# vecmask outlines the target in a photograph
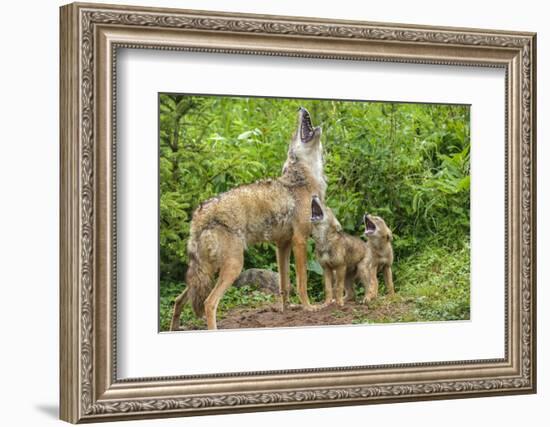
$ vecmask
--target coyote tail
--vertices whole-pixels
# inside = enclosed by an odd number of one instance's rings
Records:
[[[194,236],[192,232],[188,245],[188,249],[189,263],[186,275],[186,281],[188,288],[188,296],[196,316],[200,317],[205,314],[204,303],[211,290],[213,275],[211,272],[210,260],[206,260],[201,259],[201,251],[199,247],[200,243],[199,236]]]

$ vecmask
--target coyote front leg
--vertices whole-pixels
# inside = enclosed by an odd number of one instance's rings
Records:
[[[387,265],[385,265],[383,269],[383,274],[386,287],[387,291],[389,295],[394,295],[395,293],[392,274],[391,266]]]
[[[324,305],[326,306],[332,303],[333,299],[333,270],[325,267],[323,272],[324,274],[325,296],[325,301]]]
[[[279,277],[279,292],[281,300],[281,311],[284,311],[288,307],[290,303],[289,298],[290,290],[289,275],[290,271],[289,270],[290,258],[291,246],[290,242],[286,242],[277,245],[277,249],[276,251],[278,267]]]
[[[335,285],[336,293],[336,302],[338,306],[344,306],[344,291],[345,283],[346,269],[345,265],[337,268],[335,273],[336,277],[336,287]]]
[[[374,299],[378,296],[378,280],[376,272],[376,270],[372,271],[372,268],[368,273],[369,277],[368,286],[368,290],[366,287],[365,292],[365,296],[362,303],[366,304]]]
[[[303,308],[308,311],[314,310],[314,307],[310,304],[307,291],[307,245],[306,240],[300,236],[293,239],[293,250],[296,268],[297,293]]]
[[[355,293],[354,282],[355,275],[353,271],[352,272],[346,271],[345,284],[345,294],[344,301],[346,302],[355,301],[356,295]]]

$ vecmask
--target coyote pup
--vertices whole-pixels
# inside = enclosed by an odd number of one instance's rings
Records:
[[[244,250],[250,245],[263,242],[272,242],[276,244],[280,292],[283,310],[289,303],[289,263],[291,247],[295,256],[297,283],[297,293],[304,309],[312,310],[307,293],[307,241],[311,231],[310,213],[311,199],[314,193],[324,199],[326,184],[324,177],[320,127],[313,128],[308,110],[299,108],[297,128],[291,140],[282,174],[280,178],[264,180],[235,188],[202,203],[193,213],[188,244],[189,265],[186,275],[187,288],[176,299],[170,328],[177,331],[180,327],[180,315],[184,302],[191,301],[196,316],[206,315],[208,329],[216,329],[216,313],[218,304],[224,293],[233,283],[241,272],[243,266]],[[213,285],[213,279],[217,274],[217,282]]]
[[[330,304],[335,299],[338,306],[343,306],[345,301],[354,298],[353,281],[358,278],[366,287],[369,283],[366,258],[367,252],[367,244],[359,238],[346,234],[330,208],[322,207],[318,198],[314,197],[312,201],[312,215],[311,220],[313,225],[312,236],[315,242],[315,252],[317,260],[323,269],[325,289],[325,305]],[[347,291],[344,299],[344,287]]]
[[[365,293],[364,302],[368,302],[378,296],[378,283],[377,274],[382,271],[388,294],[392,295],[395,293],[394,289],[392,273],[393,253],[391,242],[393,238],[391,231],[381,217],[365,214],[364,218],[365,230],[365,235],[367,238],[367,247],[366,262],[369,274],[369,286]]]
[[[391,243],[392,235],[382,218],[365,215],[365,235],[369,238],[367,243],[358,238],[344,233],[340,224],[328,207],[323,208],[318,198],[314,197],[312,201],[312,219],[313,227],[312,236],[315,241],[315,249],[316,257],[323,269],[325,288],[325,305],[329,304],[335,299],[337,304],[341,306],[347,301],[355,299],[354,281],[359,280],[365,288],[365,296],[362,303],[367,303],[378,295],[378,285],[377,274],[380,269],[384,270],[384,275],[389,295],[394,293],[391,269],[393,254]]]

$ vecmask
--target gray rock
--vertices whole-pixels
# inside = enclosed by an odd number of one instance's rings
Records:
[[[252,268],[242,272],[233,285],[237,287],[247,286],[256,286],[260,290],[267,293],[278,295],[279,293],[279,274],[269,270]]]

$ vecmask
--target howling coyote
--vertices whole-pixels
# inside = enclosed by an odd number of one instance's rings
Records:
[[[367,303],[378,296],[378,287],[377,272],[383,271],[385,283],[389,294],[394,294],[394,290],[391,267],[393,262],[393,252],[391,244],[392,236],[391,231],[381,217],[365,214],[364,218],[366,243],[357,237],[346,234],[330,208],[321,204],[318,198],[314,197],[312,201],[312,215],[311,219],[313,226],[312,235],[315,242],[315,250],[317,259],[323,269],[325,288],[325,305],[329,304],[335,299],[337,304],[341,306],[347,301],[355,300],[354,280],[358,279],[365,288],[365,296],[362,303]]]
[[[276,243],[279,275],[279,286],[283,311],[289,303],[289,264],[291,247],[295,258],[298,296],[304,309],[312,311],[307,292],[307,241],[311,231],[311,201],[314,194],[324,201],[326,184],[323,172],[323,162],[321,140],[321,128],[312,126],[310,116],[306,109],[299,108],[297,128],[291,140],[282,174],[279,178],[264,180],[238,187],[203,202],[195,211],[192,218],[188,249],[189,264],[186,275],[187,288],[176,298],[171,326],[172,331],[180,329],[180,315],[184,302],[191,301],[196,316],[206,315],[208,329],[216,329],[216,313],[218,304],[224,293],[233,283],[243,268],[244,250],[250,245],[265,242]]]

